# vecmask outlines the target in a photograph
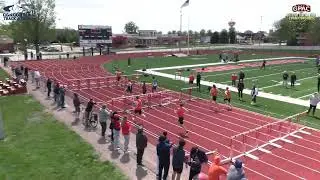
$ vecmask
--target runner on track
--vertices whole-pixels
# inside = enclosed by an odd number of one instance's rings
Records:
[[[214,102],[217,107],[218,103],[216,101],[218,93],[218,90],[215,85],[212,85],[212,87],[210,91],[210,94],[212,97],[211,103],[213,104]]]
[[[116,75],[116,82],[117,80],[116,84],[118,87],[121,79],[121,77],[122,73],[118,68],[115,73]]]
[[[139,96],[136,96],[135,105],[133,118],[131,119],[135,120],[135,118],[136,114],[141,115],[144,117],[146,116],[143,114],[142,113],[142,101]]]
[[[175,114],[176,112],[178,116],[178,121],[180,126],[184,129],[185,133],[184,136],[187,136],[188,134],[188,130],[185,128],[184,123],[184,115],[186,110],[188,113],[188,110],[182,106],[184,106],[183,102],[182,104],[181,102],[179,106],[175,111],[174,109]]]
[[[263,60],[263,62],[260,68],[260,69],[264,69],[265,71],[266,61],[267,60]]]
[[[228,87],[226,87],[225,95],[224,102],[229,106],[229,110],[232,110],[231,101],[231,93]]]
[[[142,94],[146,94],[147,92],[147,88],[146,83],[147,82],[143,81],[142,88]]]
[[[126,91],[125,89],[126,93],[132,94],[133,90],[133,84],[130,79],[127,84]]]
[[[152,82],[152,92],[156,92],[158,85],[158,81],[156,80],[154,76],[151,78],[153,79]]]

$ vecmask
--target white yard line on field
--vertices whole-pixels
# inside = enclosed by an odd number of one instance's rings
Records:
[[[229,75],[232,73],[230,72],[224,72],[226,73],[221,73],[209,75],[203,76],[201,76],[205,78],[209,77],[212,77],[225,75]],[[268,69],[268,68],[272,69],[271,68],[274,70],[278,70],[273,68],[276,67],[283,67],[285,65],[293,66],[295,64],[282,64],[280,65],[274,65],[265,67]],[[241,70],[244,72],[261,71],[262,70],[258,67],[257,68],[246,70]],[[236,70],[239,70],[244,69],[242,68],[238,69]],[[229,70],[232,71],[234,70]]]
[[[278,86],[282,85],[282,81],[281,80],[278,84],[267,86],[259,88],[260,90],[269,88]],[[299,82],[304,80],[311,79],[319,76],[310,76],[312,77],[308,77],[297,80],[297,82]],[[296,83],[296,85],[300,85],[297,83]]]
[[[244,80],[248,80],[262,78],[271,76],[276,75],[283,74],[283,72],[279,72],[279,73],[268,74],[268,75],[257,76],[249,78],[245,78]],[[297,70],[294,71],[296,72],[303,71],[307,69],[315,69],[313,67],[311,68],[305,68]],[[231,81],[227,81],[223,82],[219,82],[223,84],[230,82]]]

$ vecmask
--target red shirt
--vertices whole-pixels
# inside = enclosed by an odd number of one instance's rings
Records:
[[[142,108],[142,103],[141,99],[137,99],[136,102],[136,106],[135,110],[141,110]]]
[[[184,117],[184,112],[185,112],[184,108],[180,107],[177,111],[178,118],[179,117]]]
[[[121,128],[119,117],[118,115],[115,115],[112,120],[114,128],[114,129],[118,130],[122,129]]]
[[[237,80],[237,75],[232,75],[231,78],[233,81]]]
[[[218,93],[216,88],[211,88],[211,92],[210,90],[212,96],[217,96],[217,92]]]
[[[194,81],[194,76],[192,75],[189,76],[189,81]]]
[[[127,120],[124,124],[123,122],[121,129],[122,129],[122,134],[125,135],[129,135],[130,131],[130,125]]]

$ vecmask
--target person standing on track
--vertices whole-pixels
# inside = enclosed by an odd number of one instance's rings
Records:
[[[243,95],[244,85],[243,80],[239,80],[238,83],[237,88],[238,86],[238,97],[240,101],[242,101]]]
[[[85,109],[85,127],[88,127],[89,125],[89,119],[91,114],[93,110],[94,105],[97,104],[92,100],[94,99],[90,99],[88,103],[87,104],[86,108]]]
[[[166,180],[168,175],[170,164],[170,150],[173,145],[174,144],[170,144],[166,143],[165,139],[167,139],[163,136],[160,136],[159,139],[159,143],[158,143],[156,148],[157,152],[157,154],[159,161],[159,163],[158,178],[156,179],[161,180]],[[162,175],[163,172],[163,177]]]
[[[120,139],[120,129],[121,131],[120,116],[118,114],[114,114],[113,119],[113,137],[114,141],[113,145],[114,151],[116,151],[120,150],[120,145],[119,147]]]
[[[234,163],[233,161],[227,173],[227,180],[247,180],[243,167],[242,162],[241,160],[237,159]]]
[[[158,83],[157,79],[153,76],[152,79],[152,93],[157,91]]]
[[[293,72],[290,78],[291,84],[291,88],[294,88],[295,87],[295,83],[297,80],[297,78],[295,72]]]
[[[121,77],[122,73],[118,68],[115,73],[116,75],[116,85],[119,86],[120,84]]]
[[[147,92],[147,88],[146,83],[147,82],[143,81],[142,88],[142,94],[146,94]]]
[[[227,86],[225,92],[224,96],[225,95],[224,101],[229,107],[228,106],[229,110],[232,110],[231,99],[231,93],[228,87]]]
[[[287,71],[284,71],[283,76],[283,86],[287,88],[288,88],[288,79],[289,75],[288,75]]]
[[[189,78],[189,85],[193,85],[194,84],[194,80],[195,78],[193,73],[190,73]]]
[[[179,125],[183,128],[185,132],[184,136],[187,136],[188,134],[188,130],[185,128],[184,123],[184,117],[185,111],[189,112],[188,111],[187,109],[183,107],[185,105],[182,103],[180,103],[179,108],[178,107],[175,111],[175,113],[177,113]]]
[[[200,92],[201,82],[200,84],[201,80],[201,74],[202,73],[198,72],[196,78],[196,84],[198,88],[199,93]]]
[[[214,102],[216,106],[218,105],[217,101],[215,100],[217,100],[218,90],[214,84],[213,83],[211,90],[210,89],[210,94],[212,97],[211,103],[213,104]]]

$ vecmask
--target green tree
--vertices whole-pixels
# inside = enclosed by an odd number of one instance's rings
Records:
[[[236,40],[236,35],[235,28],[229,28],[229,34],[230,44],[235,44]]]
[[[10,27],[12,31],[12,36],[15,42],[27,43],[31,43],[35,45],[37,55],[39,52],[39,45],[45,42],[52,41],[55,37],[55,0],[21,0],[20,2],[25,5],[29,11],[31,11],[34,13],[32,17],[28,19],[24,20],[14,21],[10,23]]]
[[[219,41],[220,43],[224,44],[228,43],[229,39],[228,35],[228,31],[225,29],[223,29],[220,34]]]
[[[6,36],[12,37],[12,30],[9,24],[0,24],[0,35],[8,35]]]
[[[312,43],[315,45],[320,45],[320,17],[318,17],[314,20],[316,21],[311,25],[310,29],[310,33],[309,36],[312,37]]]
[[[187,31],[183,31],[182,34],[183,36],[187,36],[188,32]]]
[[[200,37],[204,37],[206,34],[206,32],[203,28],[200,32]]]
[[[214,44],[219,43],[219,32],[215,31],[212,35],[210,41],[211,44]]]
[[[193,37],[194,41],[195,41],[199,40],[200,36],[199,32],[195,31],[194,30]]]
[[[167,32],[168,36],[169,35],[173,33],[170,31]]]
[[[277,38],[278,39],[282,41],[286,40],[288,45],[297,45],[297,36],[298,36],[302,33],[308,33],[312,34],[313,28],[314,27],[316,27],[317,21],[318,18],[297,18],[293,19],[289,16],[286,16],[280,20],[275,23],[274,26],[276,29],[275,34]]]
[[[77,31],[73,29],[66,28],[64,29],[56,29],[56,37],[55,41],[62,43],[67,43],[78,42],[79,40],[78,32]]]
[[[174,31],[173,29],[172,34],[177,34],[177,31],[175,29]],[[178,31],[178,34],[179,34],[180,31]]]
[[[131,21],[127,23],[126,22],[124,29],[126,33],[131,34],[137,34],[138,32],[139,27],[132,21]]]
[[[209,29],[206,33],[206,35],[211,37],[212,35],[212,31],[210,30]]]

